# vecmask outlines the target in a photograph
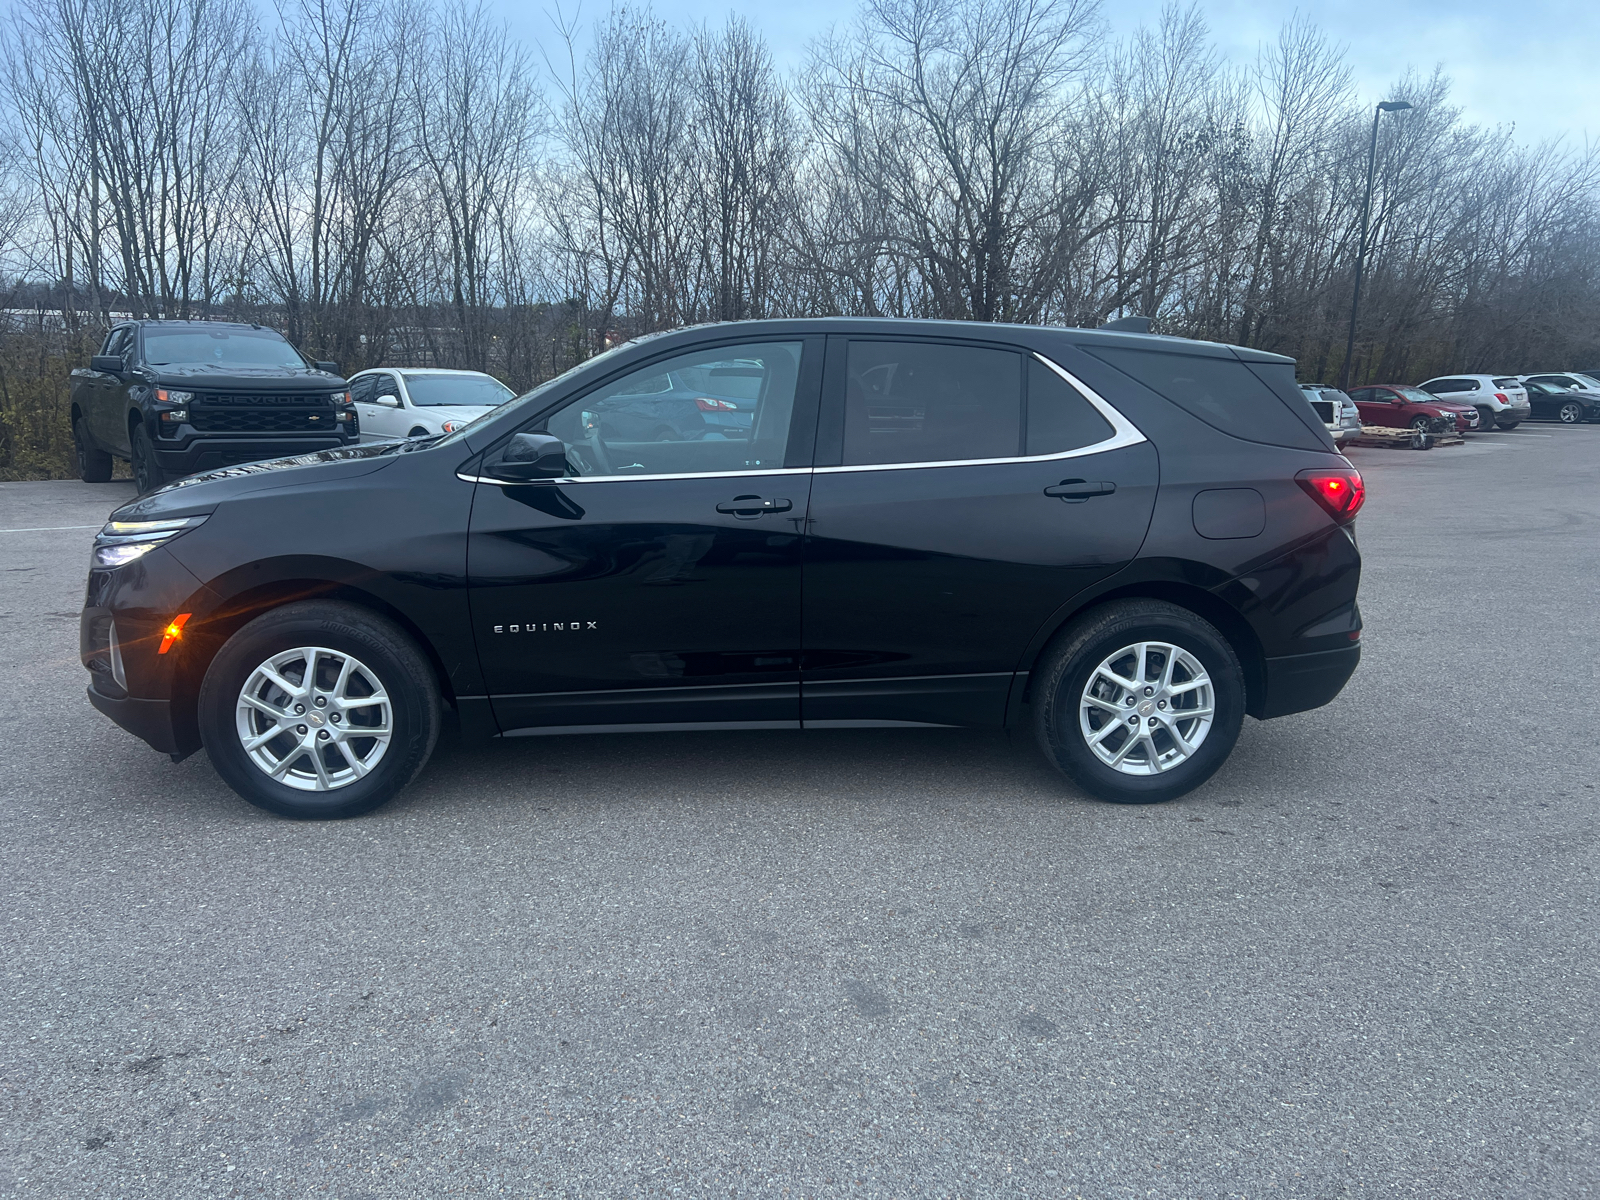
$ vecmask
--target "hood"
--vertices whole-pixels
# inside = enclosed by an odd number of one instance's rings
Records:
[[[142,520],[209,513],[221,503],[252,493],[338,478],[351,478],[374,473],[396,461],[395,455],[426,447],[421,441],[335,448],[287,458],[237,465],[185,478],[146,494],[112,513],[113,520]]]
[[[430,405],[428,406],[416,406],[414,411],[420,415],[426,415],[441,421],[471,421],[499,406],[485,405]]]
[[[147,368],[156,383],[182,387],[227,388],[251,389],[265,392],[318,390],[343,391],[349,386],[342,377],[312,368],[251,367],[235,365],[174,364]]]

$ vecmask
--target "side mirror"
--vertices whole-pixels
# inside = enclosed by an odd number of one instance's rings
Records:
[[[121,373],[125,368],[124,360],[120,356],[108,355],[96,355],[91,358],[90,369],[97,372],[114,373]]]
[[[397,408],[401,407],[401,403],[397,396],[390,394],[385,394],[376,398],[375,402],[377,405],[389,408]]]
[[[317,361],[313,364],[316,369],[330,374],[337,375],[341,374],[338,362],[328,361]]]
[[[522,433],[514,436],[499,461],[489,468],[489,475],[496,479],[513,483],[565,477],[568,473],[565,442],[547,433]]]

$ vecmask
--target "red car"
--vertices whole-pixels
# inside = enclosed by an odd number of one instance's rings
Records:
[[[1348,394],[1356,404],[1363,426],[1377,426],[1391,428],[1425,428],[1429,420],[1441,416],[1456,417],[1455,429],[1458,434],[1477,429],[1480,421],[1479,413],[1473,406],[1441,399],[1429,393],[1408,385],[1374,385],[1350,390]]]

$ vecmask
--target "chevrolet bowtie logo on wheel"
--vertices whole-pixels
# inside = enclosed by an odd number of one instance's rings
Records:
[[[544,622],[504,625],[495,625],[492,630],[496,634],[511,634],[541,632],[561,632],[585,630],[597,630],[598,626],[596,621],[567,621],[565,622]]]

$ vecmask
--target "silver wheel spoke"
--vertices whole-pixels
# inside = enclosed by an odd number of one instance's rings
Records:
[[[240,746],[253,765],[276,783],[300,791],[329,793],[370,775],[383,758],[392,742],[394,715],[389,695],[375,672],[347,652],[309,645],[275,654],[252,671],[240,692],[236,707],[236,730]],[[328,690],[318,686],[317,673],[321,662],[338,662],[337,678]],[[294,705],[314,696],[327,699],[324,708],[309,704],[304,714],[290,712]],[[347,721],[324,723],[330,716],[353,713],[374,724],[364,725]],[[262,698],[262,693],[283,693],[291,702],[281,708]],[[347,692],[358,676],[372,695],[351,697]],[[275,754],[272,743],[293,738],[295,744],[284,756]],[[295,684],[284,674],[298,665],[304,670],[300,684]]]
[[[1203,744],[1214,719],[1214,689],[1210,677],[1194,654],[1177,645],[1156,641],[1130,644],[1107,656],[1089,676],[1079,703],[1079,730],[1087,746],[1101,763],[1123,774],[1148,776],[1170,772],[1189,759]],[[1113,730],[1123,728],[1127,736],[1114,750],[1110,745]],[[1119,689],[1114,701],[1092,693],[1105,690],[1108,683]],[[1157,733],[1164,728],[1171,743],[1164,752],[1157,746]],[[1120,674],[1116,665],[1134,663],[1132,679]],[[1193,708],[1178,707],[1180,699],[1194,704]],[[1150,679],[1155,662],[1161,664]],[[1092,722],[1104,721],[1097,729]]]

